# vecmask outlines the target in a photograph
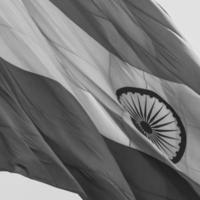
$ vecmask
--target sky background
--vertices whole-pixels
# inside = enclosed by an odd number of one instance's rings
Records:
[[[4,200],[33,200],[37,199],[60,200],[81,200],[77,195],[43,184],[18,175],[11,174],[6,172],[0,172],[0,186],[1,190],[0,194],[0,198]],[[200,16],[200,0],[157,0],[165,9],[170,15],[172,20],[178,29],[185,38],[190,44],[192,48],[200,59],[200,28],[199,24]]]

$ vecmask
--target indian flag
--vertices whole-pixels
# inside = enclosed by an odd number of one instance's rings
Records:
[[[0,5],[0,153],[0,169],[21,174],[28,177],[78,194],[85,200],[198,200],[200,193],[200,179],[199,170],[200,162],[199,151],[200,137],[199,133],[200,105],[200,62],[195,56],[185,40],[170,21],[168,15],[155,1],[147,0],[1,0]]]

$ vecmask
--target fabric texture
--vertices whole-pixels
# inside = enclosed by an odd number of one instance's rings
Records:
[[[28,177],[78,194],[85,200],[191,200],[199,199],[200,189],[199,160],[198,156],[200,139],[199,134],[199,122],[200,110],[199,87],[200,65],[184,39],[173,26],[164,10],[156,3],[150,0],[15,0],[2,0],[0,4],[0,114],[0,169],[21,174]]]

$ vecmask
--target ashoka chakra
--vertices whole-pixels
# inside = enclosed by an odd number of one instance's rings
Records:
[[[129,87],[118,89],[116,93],[119,101],[125,110],[130,114],[131,120],[138,130],[144,135],[165,154],[172,162],[177,163],[182,157],[185,150],[186,144],[186,135],[184,127],[179,117],[172,107],[163,99],[156,93],[149,90],[142,89]]]

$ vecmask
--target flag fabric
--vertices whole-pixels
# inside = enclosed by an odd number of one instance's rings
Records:
[[[92,200],[178,200],[199,199],[200,191],[199,159],[198,155],[200,139],[199,134],[199,79],[200,73],[199,62],[182,37],[174,27],[161,7],[151,0],[49,0],[2,0],[0,4],[0,98],[1,113],[0,140],[0,169],[22,174],[26,176],[66,190],[78,193],[83,199]]]

